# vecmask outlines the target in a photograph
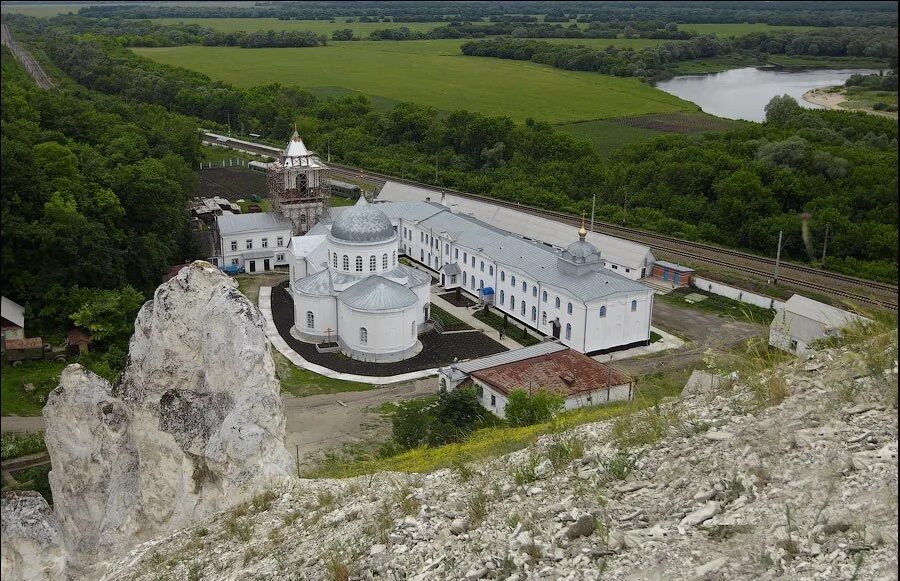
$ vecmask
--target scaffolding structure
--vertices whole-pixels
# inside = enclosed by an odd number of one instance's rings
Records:
[[[326,214],[329,205],[330,189],[327,166],[320,161],[313,153],[307,150],[295,132],[292,141],[276,161],[269,164],[267,170],[267,189],[270,200],[272,211],[292,220],[295,235],[305,234]]]

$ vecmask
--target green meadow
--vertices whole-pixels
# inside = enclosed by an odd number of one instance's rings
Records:
[[[203,72],[213,78],[244,87],[274,82],[297,86],[316,92],[324,90],[333,94],[357,92],[381,99],[416,102],[444,111],[466,109],[492,115],[506,115],[518,121],[531,117],[553,123],[566,123],[638,114],[696,110],[696,106],[631,78],[618,78],[591,73],[566,71],[528,62],[462,56],[459,52],[457,39],[429,41],[381,42],[369,41],[334,43],[324,47],[255,49],[191,46],[156,48],[135,48],[135,52],[159,62]]]

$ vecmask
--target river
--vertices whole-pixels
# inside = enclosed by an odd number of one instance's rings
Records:
[[[820,108],[803,100],[802,95],[811,89],[842,84],[854,73],[868,74],[876,71],[860,69],[829,69],[792,71],[751,68],[730,69],[719,73],[680,76],[658,83],[657,88],[683,99],[696,103],[703,111],[720,117],[761,122],[765,117],[764,107],[774,96],[786,94],[793,96],[804,108]]]

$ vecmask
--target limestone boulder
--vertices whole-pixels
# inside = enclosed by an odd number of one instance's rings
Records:
[[[65,581],[65,557],[58,522],[52,510],[46,501],[39,493],[32,491],[15,491],[4,493],[0,502],[0,554],[0,576],[4,579],[27,581]]]
[[[292,457],[284,446],[285,418],[261,312],[238,291],[236,282],[208,263],[197,261],[160,287],[138,313],[125,370],[115,386],[78,365],[67,367],[45,407],[46,440],[52,463],[50,481],[58,517],[74,571],[99,557],[114,554],[135,543],[187,525],[193,521],[236,504],[295,473]]]

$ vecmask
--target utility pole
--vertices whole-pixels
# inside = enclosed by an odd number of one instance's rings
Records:
[[[231,131],[230,116],[230,112],[228,112],[227,115],[228,132],[228,136],[231,137]]]
[[[828,239],[830,224],[826,224],[824,239],[823,246],[822,259],[823,263],[826,257]]]
[[[435,185],[439,184],[438,183],[438,163],[439,159],[438,157],[438,153],[436,153],[435,156]]]
[[[327,141],[327,160],[330,164],[331,159],[330,158],[330,136],[329,139]]]
[[[781,229],[779,232],[779,237],[776,258],[774,274],[774,284],[777,285],[778,283],[778,274],[782,244],[783,235],[783,231]]]
[[[591,219],[590,224],[590,231],[594,233],[594,221],[595,215],[596,195],[596,191],[593,196],[592,205]]]

